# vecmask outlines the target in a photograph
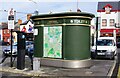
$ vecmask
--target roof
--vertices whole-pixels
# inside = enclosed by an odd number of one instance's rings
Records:
[[[30,21],[33,25],[33,21],[32,20],[28,20],[19,25],[25,25]]]
[[[97,12],[102,11],[104,10],[105,6],[108,6],[109,5],[111,9],[111,11],[116,11],[120,10],[120,1],[111,1],[107,2],[98,2],[98,7]]]
[[[8,29],[8,23],[6,22],[2,22],[0,25],[0,29]],[[17,21],[15,24],[15,26],[14,30],[16,30],[18,27],[19,29],[19,25]]]
[[[61,13],[46,14],[43,14],[39,15],[31,16],[31,19],[38,18],[44,18],[51,17],[55,17],[68,16],[84,16],[93,17],[91,18],[95,17],[94,14],[83,12],[63,12]]]
[[[8,26],[7,22],[2,22],[0,26],[0,29],[4,29],[8,28]]]

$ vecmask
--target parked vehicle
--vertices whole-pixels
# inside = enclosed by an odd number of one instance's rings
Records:
[[[26,55],[29,53],[33,54],[33,42],[31,41],[26,41]],[[5,48],[3,48],[3,54],[8,55],[8,56],[11,55],[10,52],[11,54],[11,46],[10,45]],[[17,55],[17,42],[16,42],[12,45],[12,55],[15,56]]]
[[[24,54],[28,55],[31,60],[31,65],[33,61],[33,53],[34,47],[33,46],[33,42],[26,41],[26,53]],[[3,48],[3,58],[1,62],[0,63],[0,64],[4,62],[6,58],[11,56],[11,46],[7,46],[6,48]],[[14,61],[17,56],[17,43],[14,43],[12,46],[12,56],[14,57],[13,61],[14,63]]]
[[[33,55],[34,48],[34,44],[33,41],[26,41],[26,55],[28,55],[28,53],[32,54]]]
[[[91,57],[94,58],[100,58],[98,57],[107,58],[114,59],[114,58],[117,53],[117,48],[115,40],[116,41],[114,38],[115,37],[99,37],[97,41],[97,45],[96,45],[92,46],[91,49]],[[97,50],[96,51],[96,46],[97,46]]]
[[[9,44],[11,43],[7,42],[0,41],[0,45],[4,46],[11,45]]]
[[[10,45],[4,48],[3,49],[3,54],[7,56],[10,56],[11,54],[11,46]],[[14,43],[12,46],[12,55],[15,56],[17,55],[17,43]]]

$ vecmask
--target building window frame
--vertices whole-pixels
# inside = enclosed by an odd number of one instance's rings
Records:
[[[110,25],[110,26],[114,26],[115,24],[115,19],[110,19],[110,23],[109,21]]]
[[[107,19],[102,19],[102,26],[105,27],[107,26]]]

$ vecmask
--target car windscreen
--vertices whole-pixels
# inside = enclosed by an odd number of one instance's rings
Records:
[[[113,40],[101,39],[97,41],[97,45],[100,46],[113,46],[114,45],[114,41]]]

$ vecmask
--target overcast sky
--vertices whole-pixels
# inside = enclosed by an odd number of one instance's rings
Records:
[[[88,0],[11,0],[7,1],[9,0],[0,0],[0,16],[2,16],[2,18],[0,18],[0,22],[7,22],[7,17],[8,13],[3,11],[6,10],[8,11],[10,8],[14,8],[12,9],[16,10],[17,14],[16,12],[16,20],[21,19],[24,21],[26,20],[26,14],[29,13],[35,13],[33,12],[37,9],[38,10],[40,14],[45,14],[50,12],[51,11],[53,12],[51,13],[62,12],[67,12],[71,9],[74,12],[76,12],[77,6],[77,1],[78,1],[78,8],[83,12],[87,12],[92,13],[96,15],[97,13],[97,5],[98,1],[115,1],[113,0],[90,0],[88,3]],[[119,0],[115,0],[117,1]]]

